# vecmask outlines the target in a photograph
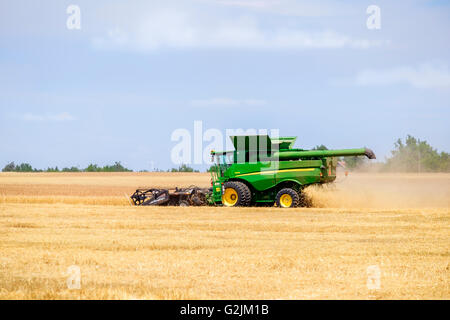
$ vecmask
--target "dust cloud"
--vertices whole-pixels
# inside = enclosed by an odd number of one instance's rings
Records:
[[[401,173],[391,173],[387,174],[377,173],[351,173],[346,178],[345,175],[338,176],[335,183],[322,186],[314,186],[308,187],[305,191],[307,195],[311,198],[313,207],[326,208],[386,208],[390,209],[401,208],[449,208],[450,200],[450,174],[442,173],[409,174]]]

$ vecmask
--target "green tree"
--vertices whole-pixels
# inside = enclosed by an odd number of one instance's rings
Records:
[[[11,172],[15,171],[16,167],[16,166],[14,162],[11,162],[6,165],[5,166],[2,170],[2,172]]]
[[[60,171],[65,172],[78,172],[82,171],[77,167],[73,166],[69,168],[67,167],[65,167]]]
[[[108,172],[130,172],[131,170],[126,168],[119,162],[115,162],[114,165],[108,166],[108,165],[103,167],[101,171]]]
[[[120,162],[116,162],[112,165],[106,165],[102,167],[100,167],[96,164],[91,164],[85,169],[82,171],[91,172],[129,172],[133,171],[129,169],[124,167]]]
[[[26,163],[21,163],[20,165],[16,166],[16,171],[21,172],[32,172],[33,170],[32,166],[30,164]]]
[[[395,142],[393,151],[391,151],[391,157],[387,159],[385,168],[390,171],[411,172],[437,172],[439,171],[450,172],[450,161],[449,154],[445,152],[438,153],[438,151],[430,146],[427,142],[417,139],[410,135],[408,135],[404,143],[400,138]]]
[[[198,170],[194,170],[193,168],[186,165],[187,164],[183,164],[181,165],[177,168],[173,168],[169,171],[172,172],[199,172]]]
[[[312,150],[328,150],[328,148],[324,145],[323,144],[315,146]]]
[[[84,171],[89,172],[97,172],[101,171],[101,168],[97,167],[99,166],[95,164],[89,164],[87,168],[85,169],[84,170]]]

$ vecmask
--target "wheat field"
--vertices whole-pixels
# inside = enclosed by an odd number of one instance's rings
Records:
[[[281,209],[277,208],[167,207],[132,207],[127,197],[138,187],[209,186],[209,174],[181,173],[0,173],[0,299],[450,299],[450,209],[450,174],[372,174],[352,173],[347,177],[339,177],[334,185],[322,188],[312,187],[306,191],[315,204],[313,208]],[[79,271],[80,289],[71,286],[73,265]],[[374,283],[372,274],[373,266],[379,271]]]

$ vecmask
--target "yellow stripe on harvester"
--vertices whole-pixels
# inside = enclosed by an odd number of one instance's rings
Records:
[[[258,172],[249,173],[236,175],[237,176],[247,176],[251,175],[268,174],[276,173],[293,172],[300,172],[309,171],[313,171],[316,169],[312,168],[304,168],[302,169],[288,169],[274,170],[268,171],[262,170]]]

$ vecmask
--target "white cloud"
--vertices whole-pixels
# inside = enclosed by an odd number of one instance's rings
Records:
[[[121,24],[121,27],[112,27],[104,36],[92,38],[93,46],[100,49],[116,49],[142,51],[154,51],[162,49],[232,48],[247,49],[267,49],[271,50],[290,49],[337,48],[347,47],[361,49],[383,45],[383,41],[357,38],[330,30],[305,30],[298,26],[298,18],[295,22],[280,18],[263,23],[262,16],[245,12],[229,15],[220,10],[215,10],[188,8],[155,8],[137,13],[132,13],[133,17],[128,24]],[[253,2],[253,6],[259,6],[258,2]]]
[[[21,116],[21,119],[25,121],[36,122],[55,122],[72,121],[76,119],[70,114],[66,112],[62,112],[64,113],[54,114],[48,114],[42,115],[30,113],[26,113]]]
[[[450,73],[447,65],[427,64],[422,64],[416,67],[406,66],[389,69],[380,70],[370,69],[359,72],[354,79],[353,83],[360,86],[376,86],[400,84],[407,84],[416,88],[450,88]]]
[[[238,100],[240,99],[222,98],[213,98],[209,99],[193,100],[189,103],[193,106],[199,107],[218,106],[240,107],[241,106],[263,106],[267,104],[268,103],[264,100],[254,99],[244,99]]]

